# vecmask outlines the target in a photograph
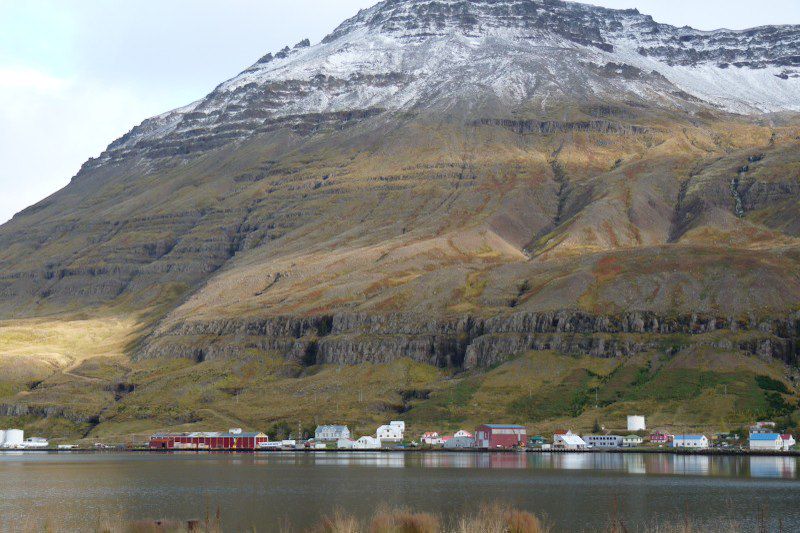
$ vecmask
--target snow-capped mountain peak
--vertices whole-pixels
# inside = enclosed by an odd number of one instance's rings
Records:
[[[343,23],[315,47],[306,40],[266,56],[236,77],[224,83],[200,102],[149,120],[109,147],[101,162],[141,152],[154,156],[200,151],[277,128],[290,128],[302,133],[334,124],[400,110],[416,110],[503,115],[521,105],[547,113],[548,107],[562,101],[597,99],[637,102],[692,110],[705,106],[742,114],[789,111],[800,111],[800,26],[770,26],[741,31],[721,30],[707,32],[661,24],[635,10],[614,10],[558,0],[384,0]]]

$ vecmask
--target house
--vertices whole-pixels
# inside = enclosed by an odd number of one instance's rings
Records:
[[[673,437],[672,446],[674,448],[682,448],[705,449],[709,448],[709,443],[707,437],[703,435],[676,435]]]
[[[426,432],[421,438],[421,442],[426,445],[436,446],[444,444],[444,439],[436,432]]]
[[[343,439],[349,439],[351,436],[349,428],[347,426],[339,425],[321,425],[316,428],[314,440],[325,442],[334,442]]]
[[[623,437],[623,447],[636,447],[641,446],[643,442],[643,438],[640,436],[635,434],[631,434]]]
[[[368,436],[364,436],[356,440],[353,446],[353,449],[366,450],[376,450],[381,448],[381,439],[374,437]]]
[[[475,447],[475,442],[474,438],[465,436],[455,436],[444,441],[444,449],[466,449]]]
[[[797,443],[791,434],[782,434],[781,437],[783,444],[783,451],[789,451]]]
[[[402,421],[393,421],[389,424],[380,426],[377,430],[377,438],[382,441],[395,442],[402,442],[405,430],[405,423]]]
[[[570,450],[582,450],[586,448],[586,442],[579,436],[569,431],[564,432],[558,432],[554,435],[553,442],[553,449]]]
[[[583,437],[583,439],[587,445],[596,448],[617,448],[623,446],[623,437],[618,435],[588,435]]]
[[[782,436],[777,433],[766,433],[758,432],[756,433],[751,433],[749,437],[749,447],[751,450],[772,451],[782,451],[784,447]]]
[[[656,431],[656,432],[650,435],[649,438],[650,442],[654,444],[667,444],[673,440],[674,436],[660,431]]]
[[[636,415],[632,415],[627,417],[627,431],[631,432],[642,431],[646,430],[646,424],[644,416]]]
[[[356,441],[352,439],[348,438],[345,438],[337,440],[337,449],[354,449],[355,447]]]
[[[775,433],[776,423],[769,421],[761,421],[756,423],[750,427],[750,433]]]
[[[455,438],[461,437],[472,438],[474,439],[474,435],[471,433],[465,430],[458,430],[454,435]]]
[[[526,430],[524,426],[505,424],[488,424],[479,426],[476,431],[475,447],[485,449],[508,449],[520,446],[524,447],[527,440]]]

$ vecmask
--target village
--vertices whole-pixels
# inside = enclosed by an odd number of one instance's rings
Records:
[[[311,438],[303,439],[292,438],[272,440],[263,432],[248,433],[238,429],[232,429],[227,432],[201,432],[152,435],[148,445],[149,450],[239,450],[243,451],[296,450],[383,450],[518,451],[561,451],[646,450],[679,451],[727,450],[733,452],[777,452],[784,453],[796,450],[796,441],[791,434],[776,432],[776,423],[767,421],[756,422],[745,437],[735,434],[721,433],[709,437],[702,434],[674,434],[659,430],[647,431],[645,416],[633,415],[627,417],[627,431],[623,435],[603,431],[580,435],[568,429],[555,431],[552,436],[528,435],[527,427],[511,424],[486,424],[478,426],[473,432],[462,429],[447,435],[432,430],[418,435],[409,436],[404,421],[393,421],[378,427],[373,435],[355,436],[346,425],[319,425]]]

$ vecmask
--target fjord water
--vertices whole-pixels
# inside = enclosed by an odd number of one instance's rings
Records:
[[[365,518],[382,504],[435,512],[448,517],[473,510],[482,503],[503,502],[546,516],[557,530],[589,531],[608,523],[615,506],[630,530],[643,530],[654,524],[693,522],[715,532],[723,521],[734,519],[750,530],[756,526],[760,513],[773,523],[771,529],[800,530],[798,457],[719,457],[660,454],[572,454],[374,453],[164,454],[46,454],[0,453],[0,530],[30,530],[46,521],[57,530],[88,530],[103,521],[202,518],[220,509],[224,530],[274,531],[287,524],[302,530],[338,508]]]

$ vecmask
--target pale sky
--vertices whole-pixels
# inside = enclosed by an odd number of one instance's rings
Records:
[[[237,74],[267,52],[274,52],[308,37],[315,44],[342,21],[376,0],[87,0],[0,0],[0,222],[66,185],[84,161],[99,154],[109,143],[146,118],[200,99],[221,82]],[[708,30],[722,27],[739,29],[768,24],[800,24],[800,0],[597,0],[584,2],[616,8],[635,7],[662,22]]]

